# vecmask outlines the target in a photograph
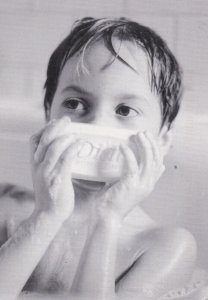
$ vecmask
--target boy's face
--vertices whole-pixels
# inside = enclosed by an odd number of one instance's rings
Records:
[[[163,126],[161,131],[162,117],[160,98],[151,91],[150,82],[150,72],[146,55],[141,49],[137,48],[130,42],[123,42],[121,46],[119,41],[116,41],[114,46],[117,51],[119,50],[119,54],[134,70],[117,59],[109,52],[102,42],[98,42],[85,52],[84,59],[84,67],[79,68],[80,57],[76,55],[68,60],[60,76],[57,88],[49,114],[49,119],[58,119],[68,114],[72,122],[88,123],[101,126],[130,129],[140,132],[146,131],[151,132],[160,145],[160,149],[164,149],[161,153],[166,154],[168,148],[170,132]],[[96,183],[90,183],[83,189],[92,190],[99,190],[100,186],[94,186]],[[77,187],[78,195],[81,190]]]
[[[162,120],[162,115],[159,97],[151,91],[150,82],[150,74],[147,57],[143,51],[129,42],[123,42],[120,47],[120,41],[115,41],[114,47],[125,61],[137,71],[136,72],[126,65],[114,57],[112,55],[102,42],[98,42],[89,50],[87,50],[84,56],[84,65],[87,71],[83,71],[83,68],[78,68],[78,62],[81,58],[76,55],[67,62],[59,78],[59,82],[54,97],[50,113],[50,119],[59,118],[65,115],[69,116],[73,122],[88,123],[103,126],[132,129],[139,131],[149,131],[158,139]]]

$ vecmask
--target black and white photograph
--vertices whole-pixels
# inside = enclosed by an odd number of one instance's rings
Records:
[[[6,0],[0,0],[0,300],[208,300],[208,0]]]

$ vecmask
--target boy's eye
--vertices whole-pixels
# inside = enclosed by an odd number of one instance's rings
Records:
[[[127,116],[129,117],[133,117],[139,114],[138,113],[135,109],[134,109],[126,105],[121,105],[121,106],[117,108],[116,113],[122,116],[127,117]]]
[[[76,111],[83,111],[87,110],[87,106],[85,102],[84,104],[84,101],[80,99],[72,98],[70,98],[64,101],[64,106],[69,109]]]

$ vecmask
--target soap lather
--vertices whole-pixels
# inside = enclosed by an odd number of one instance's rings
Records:
[[[126,143],[133,149],[133,144],[131,141],[130,137],[135,134],[135,131],[128,130],[124,129],[119,129],[97,126],[89,124],[75,123],[71,123],[70,132],[74,134],[82,140],[78,149],[78,150],[76,159],[72,167],[72,178],[79,179],[104,182],[108,182],[110,183],[119,179],[124,171],[125,165],[123,156],[119,150],[119,145],[122,141]]]

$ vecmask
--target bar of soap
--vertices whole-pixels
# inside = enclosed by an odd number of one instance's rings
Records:
[[[128,130],[124,129],[119,129],[96,126],[95,125],[79,123],[71,123],[70,128],[70,132],[76,135],[81,141],[78,151],[76,159],[72,167],[72,178],[89,180],[93,181],[108,182],[110,183],[120,178],[124,169],[124,160],[122,155],[119,150],[118,146],[121,142],[125,142],[130,145],[130,137],[135,134],[135,131]]]

